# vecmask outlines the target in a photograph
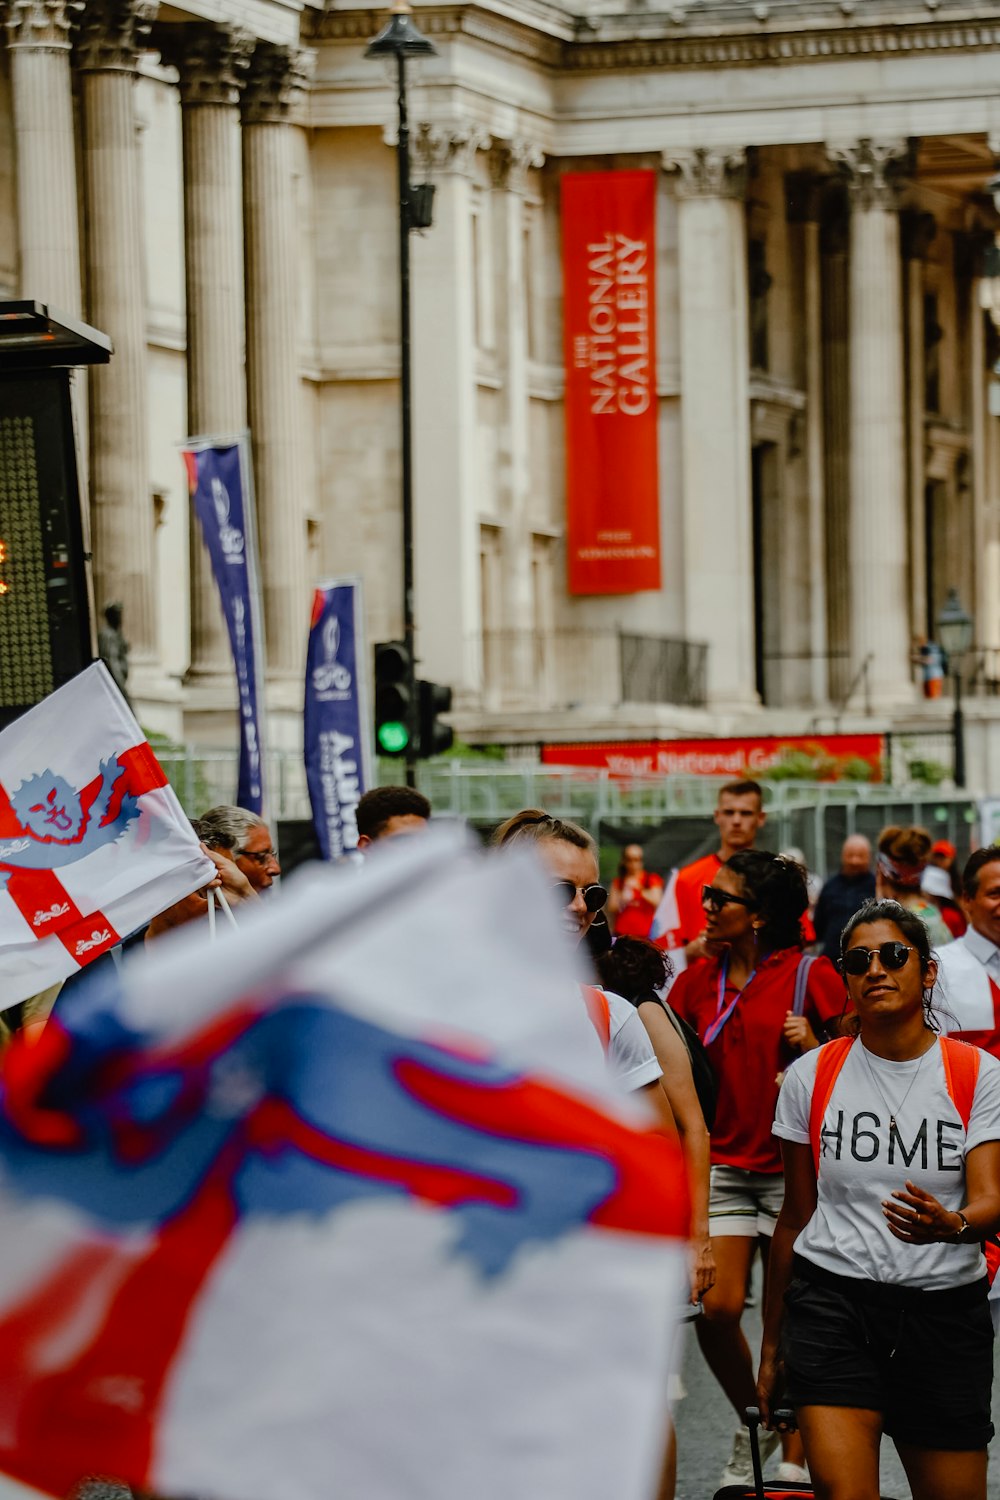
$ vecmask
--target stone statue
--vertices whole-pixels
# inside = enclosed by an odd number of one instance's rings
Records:
[[[126,701],[131,706],[127,685],[129,670],[129,645],[122,632],[122,606],[120,602],[110,602],[103,611],[105,623],[98,631],[98,653]]]

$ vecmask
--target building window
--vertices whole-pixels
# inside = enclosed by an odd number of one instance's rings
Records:
[[[924,292],[924,358],[925,380],[925,408],[928,413],[936,414],[940,412],[941,389],[940,374],[940,348],[944,332],[938,320],[938,298],[934,292]]]
[[[535,261],[536,235],[536,213],[533,205],[524,205],[525,214],[522,245],[523,300],[525,324],[525,344],[528,360],[537,361],[539,357],[536,298],[536,265]]]
[[[473,295],[473,322],[475,345],[479,350],[492,351],[495,345],[492,280],[491,231],[488,194],[477,190],[474,197],[471,218],[472,291]]]
[[[768,308],[768,296],[772,283],[772,278],[766,269],[766,240],[754,238],[748,241],[748,279],[750,310],[750,344],[751,366],[762,371],[769,370]]]

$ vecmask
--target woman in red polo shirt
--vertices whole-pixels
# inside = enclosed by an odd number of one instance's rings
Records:
[[[645,869],[642,845],[632,843],[624,848],[617,876],[612,882],[607,909],[613,924],[615,936],[648,938],[656,911],[664,894],[664,883],[660,876]]]
[[[803,1051],[815,1047],[827,1026],[844,1008],[843,984],[828,958],[806,959],[802,954],[801,919],[809,904],[805,871],[794,862],[759,850],[737,851],[703,889],[708,959],[681,974],[671,990],[670,1005],[699,1032],[719,1081],[717,1112],[711,1139],[710,1231],[718,1278],[704,1300],[705,1316],[698,1320],[698,1337],[706,1360],[742,1420],[745,1408],[756,1401],[752,1356],[740,1325],[751,1264],[759,1243],[764,1263],[783,1197],[780,1148],[772,1133],[773,1114],[784,1069]],[[751,1482],[748,1434],[741,1425],[721,1484]],[[801,1478],[801,1445],[795,1436],[786,1439],[781,1479]]]

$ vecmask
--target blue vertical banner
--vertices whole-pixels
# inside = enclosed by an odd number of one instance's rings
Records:
[[[304,715],[304,746],[306,775],[316,833],[324,859],[332,861],[352,852],[358,844],[356,813],[358,800],[372,784],[371,721],[368,678],[369,660],[365,642],[361,578],[351,577],[332,580],[318,586],[314,594],[307,656]]]
[[[249,433],[236,438],[200,438],[188,440],[183,449],[193,507],[199,521],[219,593],[234,660],[239,699],[240,733],[239,775],[235,801],[241,807],[261,815],[265,814],[264,650],[250,458]]]

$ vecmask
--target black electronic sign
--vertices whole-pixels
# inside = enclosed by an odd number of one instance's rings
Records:
[[[68,371],[46,369],[0,376],[0,728],[72,677],[92,660],[90,614],[76,465]]]

